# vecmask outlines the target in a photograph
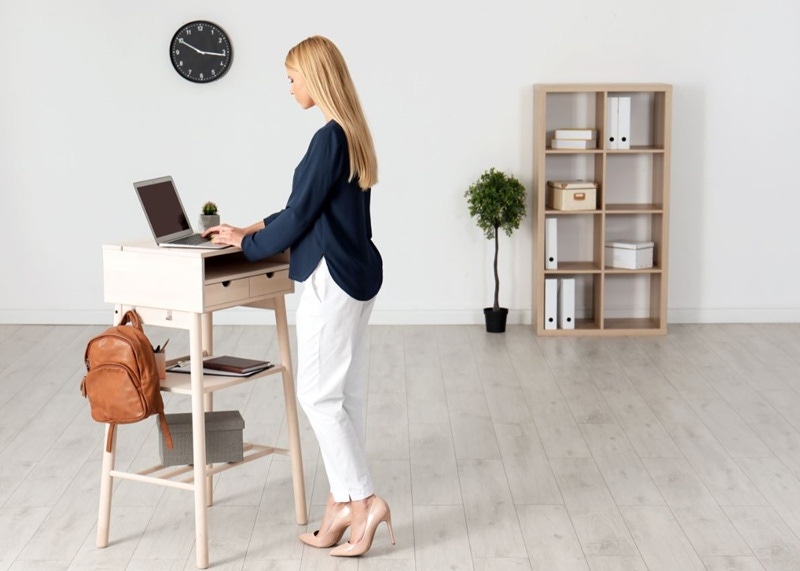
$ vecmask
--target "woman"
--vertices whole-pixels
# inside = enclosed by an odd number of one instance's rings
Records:
[[[285,63],[291,87],[290,92],[304,110],[317,106],[325,117],[325,125],[314,134],[306,154],[295,170],[292,192],[284,209],[248,227],[239,229],[225,224],[207,229],[203,235],[213,235],[213,242],[241,247],[248,260],[259,260],[291,248],[289,277],[305,284],[296,316],[298,359],[297,397],[318,439],[331,491],[319,531],[300,535],[300,541],[315,547],[334,547],[350,527],[349,541],[330,551],[335,556],[359,556],[369,551],[377,527],[385,520],[394,544],[389,505],[375,494],[365,455],[364,396],[366,388],[364,338],[374,301],[382,283],[382,259],[371,239],[370,190],[377,181],[377,162],[371,135],[346,64],[337,47],[325,37],[315,36],[302,41],[288,52]]]

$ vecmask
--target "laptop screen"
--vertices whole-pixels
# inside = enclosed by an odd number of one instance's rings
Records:
[[[189,230],[191,226],[186,216],[172,180],[155,181],[151,184],[137,185],[137,189],[144,210],[154,233],[158,238],[184,231]]]

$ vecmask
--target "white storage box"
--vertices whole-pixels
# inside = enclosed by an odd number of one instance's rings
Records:
[[[597,202],[596,196],[597,184],[589,181],[575,180],[577,181],[548,181],[547,186],[547,205],[552,208],[563,211],[584,210],[595,210]]]
[[[653,267],[653,260],[654,242],[650,241],[649,242],[621,241],[607,242],[605,246],[606,267],[626,269],[644,269]]]

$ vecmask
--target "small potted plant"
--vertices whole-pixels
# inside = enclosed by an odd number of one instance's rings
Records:
[[[202,232],[209,228],[220,224],[220,218],[217,206],[213,201],[207,201],[202,207],[199,222],[200,232]]]
[[[498,261],[499,243],[498,236],[500,228],[509,236],[518,228],[526,211],[526,191],[524,186],[514,177],[491,168],[483,173],[480,178],[469,187],[465,194],[468,200],[469,214],[475,218],[478,226],[489,240],[494,240],[494,302],[492,307],[483,308],[487,332],[505,332],[508,309],[499,306],[499,286]]]

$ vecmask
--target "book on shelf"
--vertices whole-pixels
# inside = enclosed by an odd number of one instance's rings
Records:
[[[248,377],[269,369],[275,366],[268,361],[263,361],[227,356],[211,357],[204,359],[203,375],[222,376]],[[179,362],[167,369],[169,373],[191,373],[191,365],[190,360],[179,361]]]
[[[210,358],[204,360],[204,368],[215,370],[219,370],[241,374],[244,374],[265,369],[272,364],[268,361],[250,359],[233,356],[224,355]]]
[[[555,138],[551,140],[551,149],[596,149],[596,140],[564,139],[557,139]]]
[[[556,129],[554,136],[557,139],[584,140],[595,140],[597,137],[597,130],[593,129]]]

